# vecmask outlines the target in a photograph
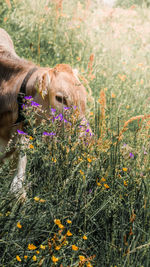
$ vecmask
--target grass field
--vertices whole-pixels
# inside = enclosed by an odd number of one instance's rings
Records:
[[[110,8],[100,5],[98,1],[36,0],[6,0],[0,3],[0,26],[8,31],[13,40],[18,55],[44,66],[52,67],[59,63],[67,63],[78,69],[80,79],[88,90],[87,117],[94,134],[94,138],[79,143],[77,131],[80,121],[75,119],[74,110],[65,117],[72,123],[71,127],[64,125],[60,127],[59,121],[49,122],[43,120],[39,126],[35,124],[37,109],[33,107],[28,109],[26,116],[28,123],[27,130],[30,146],[19,145],[23,154],[26,152],[28,157],[26,187],[28,188],[26,201],[22,203],[9,193],[9,188],[14,175],[10,168],[11,160],[0,166],[0,266],[4,267],[15,266],[51,266],[70,267],[74,266],[117,267],[149,267],[150,263],[150,10],[144,6],[132,5],[127,8],[117,7]],[[56,133],[56,136],[42,136],[43,131]]]

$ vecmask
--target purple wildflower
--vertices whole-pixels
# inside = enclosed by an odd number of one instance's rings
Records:
[[[88,142],[84,142],[85,145],[89,145]]]
[[[125,143],[124,142],[123,147],[126,147],[128,145]]]
[[[91,190],[90,188],[89,193],[92,193],[92,189]]]
[[[129,156],[130,158],[134,158],[134,154],[131,152],[130,151]]]
[[[38,102],[31,101],[31,106],[35,106],[36,107],[40,105],[41,104],[36,103]]]
[[[19,130],[17,130],[18,134],[27,135],[29,135],[23,131]]]
[[[21,106],[22,109],[26,107],[25,103],[24,105],[23,103]]]
[[[32,96],[25,96],[24,99],[28,100],[32,98]]]
[[[64,115],[60,114],[54,118],[56,119],[60,118],[60,122],[61,121],[63,120],[63,116]]]
[[[63,119],[63,115],[61,114],[59,114],[60,120],[61,122]]]
[[[53,132],[47,133],[49,132],[43,132],[43,135],[48,136],[53,136],[57,134]]]
[[[71,126],[71,123],[65,119],[64,120],[65,123],[69,123]]]
[[[52,119],[52,123],[55,121],[56,117],[53,117]]]
[[[75,109],[78,107],[76,106],[72,107]]]
[[[54,115],[56,111],[56,109],[52,108],[51,109],[52,115]]]
[[[90,129],[87,129],[86,132],[90,132]]]
[[[69,110],[71,108],[69,107],[64,107],[64,110]]]

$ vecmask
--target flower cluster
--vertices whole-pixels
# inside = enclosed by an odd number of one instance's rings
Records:
[[[109,189],[110,188],[108,184],[104,182],[106,182],[106,179],[103,177],[99,180],[97,177],[96,182],[97,186],[102,187],[103,184],[104,189]]]

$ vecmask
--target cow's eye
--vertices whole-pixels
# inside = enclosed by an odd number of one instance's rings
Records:
[[[63,105],[67,105],[67,101],[65,97],[60,96],[56,95],[56,100],[59,102],[65,104]]]

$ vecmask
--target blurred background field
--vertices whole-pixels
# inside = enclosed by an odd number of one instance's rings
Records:
[[[76,131],[79,121],[75,124],[73,115],[71,118],[72,125],[70,138],[70,131],[66,126],[60,130],[59,123],[51,124],[44,119],[38,127],[34,124],[37,110],[29,109],[27,116],[29,137],[30,147],[21,146],[22,153],[27,152],[28,158],[26,187],[30,184],[26,200],[23,204],[8,192],[12,180],[13,174],[10,168],[11,161],[7,161],[0,168],[0,266],[58,266],[62,267],[73,266],[120,267],[125,266],[146,267],[150,266],[150,136],[150,19],[149,0],[116,1],[113,6],[97,0],[93,1],[87,0],[74,1],[62,0],[6,0],[0,2],[0,26],[8,32],[14,41],[14,45],[19,56],[33,61],[39,65],[52,67],[59,63],[67,63],[79,70],[79,78],[88,90],[87,117],[95,136],[91,142],[79,142]],[[42,138],[42,131],[52,132],[59,132],[60,136],[59,143],[55,138],[47,137]]]

